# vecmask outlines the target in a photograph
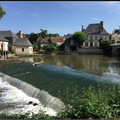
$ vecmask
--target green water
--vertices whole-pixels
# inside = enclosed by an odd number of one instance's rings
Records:
[[[72,88],[73,87],[78,86],[78,87],[80,91],[83,86],[87,87],[90,85],[97,87],[97,80],[99,79],[103,79],[103,75],[104,73],[108,73],[108,76],[105,76],[106,80],[111,74],[113,76],[113,80],[115,78],[115,80],[120,78],[119,73],[120,75],[120,58],[118,57],[107,56],[101,55],[58,55],[54,56],[50,55],[44,55],[40,57],[23,57],[22,59],[26,60],[25,61],[25,63],[14,65],[0,67],[0,71],[13,77],[17,78],[33,85],[41,90],[42,89],[54,96],[57,96],[57,92],[60,90],[62,92],[64,91],[66,87]],[[36,66],[37,67],[31,67],[31,64],[34,62],[38,62],[40,61],[44,61],[44,64]],[[114,75],[114,74],[118,74],[115,76]]]

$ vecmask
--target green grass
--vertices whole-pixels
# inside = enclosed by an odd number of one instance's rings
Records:
[[[33,116],[29,117],[29,113],[27,113],[24,115],[17,114],[13,115],[9,115],[3,114],[0,115],[0,119],[25,119],[29,118],[33,119],[119,119],[120,117],[120,84],[115,84],[110,81],[107,82],[103,80],[103,81],[98,80],[98,88],[96,88],[91,85],[87,88],[83,87],[82,89],[82,93],[81,95],[79,90],[78,92],[78,88],[77,85],[73,88],[72,89],[68,88],[67,87],[64,93],[59,91],[58,92],[58,98],[60,98],[64,103],[66,107],[64,110],[64,113],[61,109],[61,112],[58,113],[57,116],[53,116],[45,115],[44,113],[38,114],[33,114],[31,115]],[[72,91],[73,93],[71,93]],[[74,89],[74,92],[73,91]]]

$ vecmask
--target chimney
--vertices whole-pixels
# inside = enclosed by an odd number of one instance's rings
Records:
[[[37,37],[39,37],[39,33],[37,33]]]
[[[83,24],[82,26],[82,33],[83,31]]]
[[[103,21],[100,21],[100,35],[103,31]]]
[[[19,37],[22,38],[23,38],[22,31],[19,31]]]

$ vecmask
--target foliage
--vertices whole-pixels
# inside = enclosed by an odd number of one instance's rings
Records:
[[[1,3],[0,6],[0,21],[2,17],[3,18],[4,15],[6,15],[6,12],[2,10],[4,9],[1,7]]]
[[[11,54],[14,54],[16,52],[12,51],[11,50]]]
[[[64,51],[65,45],[65,43],[62,43],[58,48],[60,51]]]
[[[80,94],[78,90],[77,85],[76,86],[74,89],[74,93],[71,93],[71,89],[67,88],[66,87],[66,91],[64,93],[60,93],[60,91],[58,91],[58,97],[65,103],[66,107],[65,111],[60,112],[57,116],[58,119],[62,118],[63,119],[99,119],[113,119],[120,118],[120,104],[119,100],[120,96],[120,84],[114,85],[111,81],[105,82],[104,80],[102,81],[98,81],[98,88],[92,87],[91,85],[87,88],[84,87],[82,90],[82,94]]]
[[[39,50],[39,46],[38,46],[37,42],[35,42],[33,48],[34,51],[38,51]]]
[[[120,43],[120,41],[117,41],[117,43]]]
[[[111,44],[114,44],[115,42],[116,41],[112,41]]]
[[[48,51],[52,52],[54,48],[51,46],[47,46],[47,51]]]
[[[84,43],[87,39],[86,35],[82,32],[78,31],[76,32],[72,35],[73,38],[79,42],[79,46],[83,44],[83,41]]]
[[[106,40],[101,40],[100,43],[100,47],[106,54],[108,52],[111,46],[111,44],[109,40],[105,39]]]
[[[57,47],[57,43],[52,43],[53,48],[54,47]]]

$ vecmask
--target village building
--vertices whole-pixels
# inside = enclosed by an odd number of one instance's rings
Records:
[[[112,35],[111,40],[112,42],[117,43],[119,41],[120,43],[120,27],[119,25],[119,29],[114,29],[114,32],[113,30],[111,37]]]
[[[103,25],[103,21],[100,21],[100,23],[93,24],[89,24],[86,29],[83,29],[83,24],[82,27],[82,32],[85,33],[85,34],[87,38],[87,39],[83,44],[84,48],[85,47],[89,46],[88,47],[92,46],[95,47],[99,47],[99,44],[100,40],[108,39],[109,41],[109,33],[104,29]]]
[[[40,41],[41,48],[42,47],[46,45],[47,46],[51,46],[53,42],[54,43],[57,43],[57,46],[60,46],[64,41],[63,37],[47,37],[43,39]]]
[[[8,51],[8,43],[9,41],[0,35],[0,50],[3,51]]]
[[[65,45],[65,52],[77,52],[78,50],[78,46],[79,48],[78,44],[79,45],[77,41],[72,37],[70,37],[66,39],[64,43]]]
[[[0,36],[2,36],[4,38],[8,40],[8,50],[10,51],[14,51],[17,55],[21,55],[19,54],[24,55],[22,54],[27,55],[34,53],[33,52],[33,46],[28,39],[29,38],[23,38],[22,31],[19,31],[20,37],[19,39],[18,36],[9,30],[10,31],[0,31]]]

